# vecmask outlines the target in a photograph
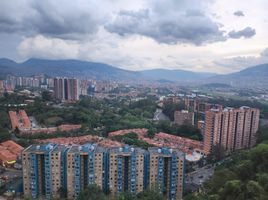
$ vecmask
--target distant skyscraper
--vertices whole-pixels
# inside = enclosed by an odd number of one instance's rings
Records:
[[[250,148],[256,144],[258,126],[259,124],[259,118],[260,112],[258,109],[246,107],[245,106],[238,109],[227,108],[223,110],[211,110],[206,112],[205,126],[204,141],[204,152],[207,154],[211,153],[213,145],[220,145],[227,151],[231,152],[239,149]]]
[[[61,100],[64,101],[72,101],[79,100],[80,91],[79,88],[79,81],[78,79],[70,78],[55,78],[54,81],[54,94],[56,98]]]
[[[4,81],[2,80],[0,80],[0,94],[4,92]]]
[[[123,192],[128,192],[136,194],[148,188],[155,189],[165,195],[170,200],[182,200],[184,168],[184,155],[181,151],[162,148],[151,148],[147,151],[139,148],[130,148],[130,147],[106,149],[92,144],[67,146],[61,145],[48,144],[46,145],[33,145],[24,150],[22,154],[23,174],[23,184],[25,197],[40,198],[59,198],[61,191],[65,191],[67,199],[74,199],[89,185],[96,184],[106,193],[111,192],[111,196],[115,197],[119,195]]]

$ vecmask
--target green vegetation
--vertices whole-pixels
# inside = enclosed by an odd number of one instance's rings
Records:
[[[138,194],[139,195],[134,196],[129,193],[122,193],[119,197],[115,198],[110,197],[112,196],[106,195],[105,195],[99,187],[95,185],[91,185],[86,189],[79,195],[78,200],[112,200],[110,199],[117,200],[163,200],[165,199],[162,195],[157,192],[153,190],[145,190],[145,191]]]
[[[181,125],[181,126],[174,124],[169,123],[171,122],[165,121],[160,121],[157,125],[156,123],[156,128],[158,132],[163,132],[171,134],[178,136],[185,137],[197,140],[202,140],[202,136],[199,129],[197,127],[190,125]]]
[[[34,105],[27,106],[27,113],[34,116],[41,125],[48,126],[56,126],[65,123],[82,124],[87,129],[93,132],[97,129],[100,130],[100,134],[105,136],[109,132],[121,129],[132,128],[151,128],[151,123],[150,121],[153,116],[156,106],[155,102],[151,99],[146,99],[131,103],[126,102],[122,101],[110,100],[98,100],[91,98],[84,98],[76,104],[69,106],[64,105],[60,107],[51,106],[37,100]]]
[[[25,103],[26,98],[27,99],[26,97],[21,95],[17,95],[16,93],[8,94],[9,93],[4,93],[3,97],[0,98],[0,106],[2,106],[4,104],[20,104]]]
[[[166,102],[163,107],[163,111],[162,111],[165,115],[169,117],[171,121],[174,121],[174,112],[178,110],[182,110],[186,108],[185,107],[184,103],[178,103]]]
[[[250,200],[254,199],[259,200],[264,200],[268,199],[268,144],[263,143],[250,150],[245,150],[234,154],[229,158],[227,158],[224,164],[216,169],[215,173],[211,179],[205,183],[203,187],[201,192],[197,195],[191,194],[184,199],[189,200],[201,200],[205,199],[222,200]]]
[[[263,125],[265,126],[260,126],[258,132],[258,143],[262,143],[260,142],[266,143],[264,142],[268,143],[268,125]]]
[[[51,92],[47,91],[49,90],[44,90],[43,92],[42,90],[41,97],[43,101],[52,101],[53,100],[53,96],[52,96]]]
[[[153,146],[144,141],[138,139],[138,135],[135,133],[131,132],[124,135],[120,135],[114,136],[113,137],[112,139],[129,145],[143,148],[144,149],[148,149],[148,148]]]
[[[4,109],[0,107],[0,142],[2,142],[10,139],[11,137],[11,135],[8,130],[10,122],[9,123],[9,118],[7,113]]]
[[[24,137],[19,139],[26,139],[21,141],[22,144],[26,144],[30,142],[29,140],[38,139],[44,139],[53,137],[72,136],[78,136],[88,134],[96,134],[102,136],[106,136],[110,132],[122,129],[141,128],[148,128],[149,130],[148,137],[153,137],[155,133],[160,131],[172,134],[191,138],[201,140],[202,138],[199,132],[195,127],[189,126],[177,126],[165,121],[158,123],[154,123],[152,120],[154,113],[157,107],[155,97],[149,97],[137,101],[121,100],[99,100],[92,98],[84,97],[78,102],[74,104],[67,104],[53,105],[49,103],[52,99],[51,94],[48,92],[42,91],[42,98],[35,98],[35,103],[24,107],[29,116],[34,116],[41,127],[54,127],[65,123],[76,124],[82,124],[82,129],[80,132],[70,133],[57,133],[52,135],[40,134],[34,136]],[[7,113],[9,108],[2,106],[3,110],[0,110],[0,133],[3,133],[3,139],[6,139],[7,128],[9,128],[10,121]],[[13,94],[15,95],[7,95],[0,99],[0,104],[2,101],[2,105],[6,104],[10,101],[14,103],[24,103],[25,97],[20,96]],[[126,138],[125,139],[127,143],[138,146],[148,147],[147,143],[134,141]],[[171,105],[172,109],[178,106]],[[19,108],[11,108],[15,110]]]
[[[10,139],[11,138],[11,134],[9,133],[7,129],[0,129],[0,142],[3,142]]]
[[[95,185],[91,185],[82,192],[80,194],[78,198],[76,199],[79,200],[108,200],[108,198],[107,197],[99,187]]]

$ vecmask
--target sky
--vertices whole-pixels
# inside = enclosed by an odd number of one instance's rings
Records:
[[[0,57],[9,58],[21,63],[29,58],[62,59],[75,59],[106,63],[121,68],[129,70],[140,70],[157,68],[180,69],[201,72],[210,72],[223,74],[235,72],[257,64],[268,63],[268,0],[262,0],[140,0],[47,0],[43,1],[37,0],[0,0]]]

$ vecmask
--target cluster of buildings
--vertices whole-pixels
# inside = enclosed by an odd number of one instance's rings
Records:
[[[113,138],[115,136],[128,134],[126,133],[136,133],[139,139],[144,141],[154,146],[159,147],[165,147],[177,149],[188,155],[188,154],[192,154],[194,152],[202,152],[203,150],[203,142],[182,137],[169,134],[160,132],[155,134],[153,138],[151,138],[147,137],[147,134],[148,130],[144,128],[142,129],[127,129],[111,132],[108,135],[109,138]]]
[[[259,119],[260,113],[259,109],[244,106],[237,109],[232,108],[218,109],[212,109],[206,112],[205,116],[204,135],[204,153],[208,154],[212,152],[214,146],[220,145],[225,151],[230,152],[241,149],[250,148],[256,144],[257,138],[257,134],[259,123]]]
[[[166,97],[163,99],[163,103],[169,103],[167,102],[174,103],[180,103],[183,105],[184,105],[185,110],[190,111],[188,112],[204,113],[207,111],[208,111],[211,109],[223,109],[223,106],[219,104],[214,104],[205,102],[204,99],[196,97],[197,98],[194,98],[186,96],[179,97],[175,96],[170,96],[172,97]]]
[[[20,131],[20,134],[27,134],[46,133],[65,132],[71,131],[75,131],[81,129],[81,125],[67,124],[60,125],[56,127],[39,127],[35,122],[31,121],[27,114],[25,110],[19,110],[18,112],[16,111],[9,111],[9,115],[11,123],[11,126],[13,131],[17,129]]]
[[[148,188],[155,189],[167,197],[167,199],[176,200],[182,199],[184,176],[184,167],[185,157],[183,153],[174,149],[152,147],[147,150],[125,146],[126,147],[104,148],[94,144],[76,145],[69,146],[65,145],[45,144],[47,145],[33,145],[24,150],[22,154],[24,196],[32,198],[53,198],[59,197],[61,190],[66,191],[66,197],[69,199],[75,199],[88,185],[95,184],[101,188],[106,193],[110,193],[111,196],[115,197],[119,195],[123,192],[128,192],[132,194],[136,194],[141,192]]]
[[[73,137],[67,137],[53,138],[41,140],[35,140],[39,143],[45,144],[48,143],[53,143],[67,145],[94,143],[98,145],[106,148],[117,147],[123,147],[124,144],[113,139],[114,136],[123,135],[130,133],[136,133],[139,139],[144,141],[153,146],[161,148],[164,147],[177,149],[181,151],[187,155],[191,155],[194,152],[202,152],[203,148],[203,142],[186,138],[165,133],[160,132],[155,134],[156,135],[152,138],[147,137],[148,129],[144,128],[138,129],[127,129],[111,132],[108,134],[108,138],[104,138],[99,136],[93,135],[89,135]]]
[[[53,86],[53,79],[49,78],[47,78],[43,75],[38,75],[30,77],[18,76],[8,75],[6,79],[6,80],[3,81],[5,86],[7,90],[14,90],[16,86],[17,87],[27,87],[40,88],[38,87],[52,88]]]
[[[108,93],[117,88],[118,88],[118,83],[114,82],[106,81],[98,82],[91,80],[80,80],[75,78],[57,77],[59,78],[54,78],[54,96],[58,99],[62,101],[75,101],[79,100],[79,96],[82,95],[94,94],[94,97],[98,98],[102,98],[110,96],[106,93]]]
[[[202,152],[206,155],[212,153],[214,147],[219,147],[224,149],[228,153],[241,149],[250,148],[256,144],[257,138],[257,133],[259,125],[260,111],[259,109],[243,106],[239,108],[233,108],[227,107],[225,108],[221,105],[217,104],[213,104],[207,103],[202,100],[198,98],[191,98],[185,97],[181,98],[177,97],[167,97],[164,101],[174,102],[183,104],[187,110],[175,111],[174,116],[174,123],[180,125],[186,124],[190,124],[194,125],[194,113],[205,113],[205,120],[203,121],[201,120],[196,123],[201,132],[203,136],[203,148]]]
[[[78,100],[80,95],[87,95],[89,86],[90,85],[90,81],[86,80],[81,80],[74,78],[65,78],[67,77],[59,78],[49,78],[43,75],[38,75],[30,77],[24,77],[8,75],[6,79],[7,80],[0,80],[0,93],[7,92],[11,92],[17,87],[22,87],[37,88],[53,90],[56,98],[65,101],[74,101]]]
[[[212,109],[219,109],[219,110],[223,109],[223,106],[219,104],[214,104],[205,102],[201,99],[197,98],[186,98],[184,99],[185,105],[185,109],[186,109],[192,112],[204,113]]]
[[[99,82],[94,84],[93,86],[94,88],[94,92],[100,93],[104,92],[102,93],[106,93],[110,92],[115,89],[119,87],[119,84],[117,82],[111,81],[102,81],[104,82]]]
[[[48,143],[52,143],[66,145],[84,144],[89,143],[93,143],[106,148],[115,147],[123,147],[124,145],[124,144],[113,140],[95,135],[87,135],[83,136],[69,137],[49,138],[51,139],[36,140],[36,142],[44,144]]]
[[[14,165],[19,157],[21,156],[21,153],[23,149],[20,145],[11,140],[10,140],[0,143],[0,162],[3,167],[8,167]]]
[[[30,129],[31,127],[31,123],[25,111],[26,110],[19,110],[19,112],[13,111],[9,111],[9,116],[11,121],[11,125],[13,132],[16,128],[21,129]]]
[[[203,137],[203,150],[202,150],[204,154],[210,154],[215,146],[221,146],[227,152],[232,152],[241,149],[250,148],[256,144],[260,113],[259,109],[244,106],[236,109],[234,108],[210,109],[205,112],[205,120],[198,121],[197,125],[200,130]],[[181,125],[186,124],[194,124],[194,112],[175,111],[174,118],[174,123]]]

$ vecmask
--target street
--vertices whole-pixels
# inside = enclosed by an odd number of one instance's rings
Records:
[[[0,173],[0,177],[1,177],[8,180],[13,180],[11,179],[22,177],[22,170],[18,170],[9,168],[6,168],[4,172],[1,174]]]
[[[169,118],[165,115],[162,113],[162,109],[158,109],[160,108],[156,109],[156,111],[155,111],[153,120],[155,121],[164,120],[169,120]]]
[[[195,190],[213,175],[215,168],[216,167],[208,165],[202,168],[198,168],[196,171],[186,174],[185,179],[185,186],[186,188],[191,190]]]

